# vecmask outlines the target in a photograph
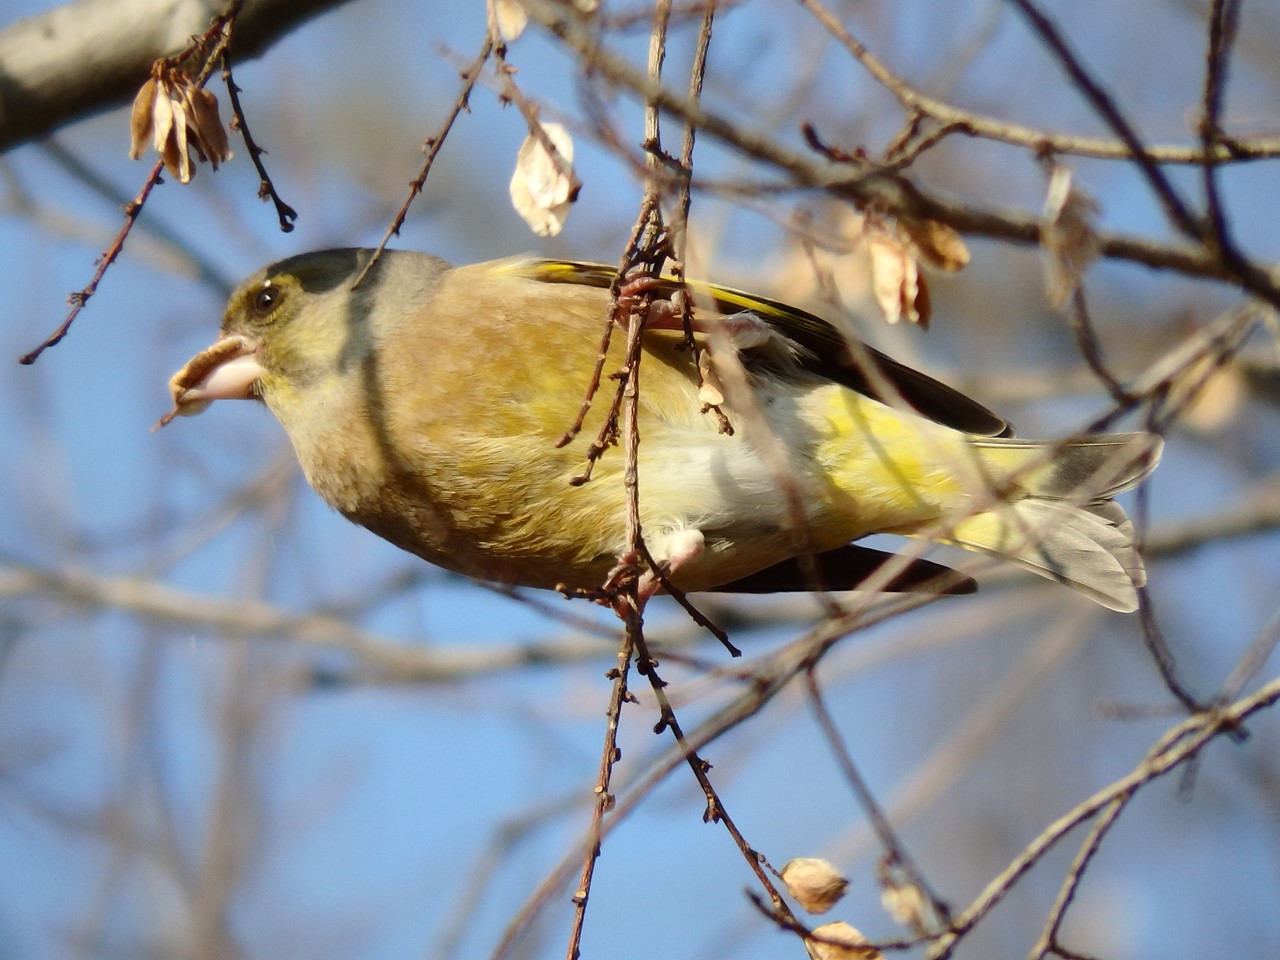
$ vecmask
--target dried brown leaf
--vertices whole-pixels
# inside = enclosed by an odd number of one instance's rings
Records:
[[[489,8],[490,25],[492,30],[496,31],[503,41],[509,43],[514,42],[523,33],[528,21],[528,15],[522,3],[517,0],[491,0]]]
[[[130,128],[131,135],[129,157],[134,160],[139,159],[146,148],[152,133],[157,85],[155,77],[149,77],[140,89],[134,101],[131,113]]]
[[[970,254],[960,234],[949,226],[938,221],[902,219],[898,223],[898,232],[912,255],[933,267],[948,272],[958,272],[970,263]]]
[[[541,128],[559,156],[553,156],[532,132],[525,140],[518,153],[516,167],[510,183],[510,194],[513,206],[534,232],[541,236],[554,236],[562,230],[572,203],[575,184],[572,165],[574,146],[570,134],[560,123],[545,123]]]
[[[158,84],[154,98],[153,120],[152,124],[153,138],[153,148],[157,153],[164,155],[174,123],[172,103],[167,91],[162,84]]]
[[[868,248],[871,265],[873,295],[889,323],[896,323],[903,318],[927,329],[931,316],[931,302],[927,285],[914,258],[909,254],[904,244],[896,238],[878,232],[868,234]]]
[[[135,97],[130,122],[131,141],[130,157],[140,159],[149,138],[154,150],[160,155],[169,174],[185,184],[196,175],[192,153],[201,160],[209,162],[214,168],[232,157],[226,129],[220,120],[217,97],[210,91],[197,87],[184,72],[170,68],[155,71]]]
[[[226,129],[220,118],[217,96],[205,88],[192,88],[189,99],[190,107],[187,116],[188,121],[195,133],[195,141],[206,156],[213,169],[218,169],[219,164],[228,160],[233,156],[229,143]]]
[[[181,183],[189,183],[194,174],[188,147],[186,113],[184,105],[179,98],[171,95],[170,104],[173,115],[171,137],[166,143],[165,163],[169,166],[171,153],[175,162],[170,168],[170,173],[176,176]],[[168,148],[170,144],[173,148],[171,152]]]

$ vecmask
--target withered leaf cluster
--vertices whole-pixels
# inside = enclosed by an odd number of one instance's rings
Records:
[[[167,171],[183,183],[188,183],[195,173],[194,156],[211,164],[214,169],[232,156],[226,130],[220,119],[217,98],[211,91],[197,86],[188,75],[179,69],[159,63],[140,90],[132,106],[130,158],[139,159],[149,141],[163,160]]]
[[[950,227],[937,221],[899,219],[891,223],[876,218],[868,221],[867,243],[871,261],[872,291],[888,322],[895,323],[904,318],[924,328],[928,327],[932,311],[931,298],[925,278],[919,271],[919,261],[950,274],[964,268],[969,263],[969,253],[960,235]]]

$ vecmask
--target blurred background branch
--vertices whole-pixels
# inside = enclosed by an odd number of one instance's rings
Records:
[[[6,25],[0,32],[0,152],[49,134],[66,125],[132,100],[156,60],[171,55],[207,29],[212,18],[226,9],[226,0],[192,0],[180,4],[164,0],[78,0]],[[232,52],[237,59],[253,58],[301,24],[344,1],[340,0],[247,0],[239,17]]]
[[[827,857],[854,882],[833,915],[912,955],[1158,957],[1181,953],[1274,955],[1280,947],[1274,892],[1280,852],[1280,732],[1275,721],[1280,525],[1280,353],[1276,341],[1280,136],[1280,16],[1263,3],[874,0],[669,4],[661,80],[649,54],[656,8],[648,3],[431,4],[401,0],[247,0],[233,31],[237,85],[273,176],[299,213],[296,232],[282,236],[246,155],[151,193],[132,237],[73,333],[35,366],[0,379],[8,451],[0,475],[0,815],[0,942],[21,957],[562,957],[583,857],[601,842],[582,930],[583,955],[756,958],[805,955],[793,932],[825,922],[796,911],[784,939],[741,893],[753,880],[733,842],[700,821],[710,797],[666,732],[672,716],[762,872],[796,857]],[[390,239],[465,262],[521,252],[617,261],[645,195],[674,231],[684,270],[799,304],[1011,414],[1025,435],[1070,435],[1092,424],[1161,430],[1166,459],[1133,509],[1150,571],[1146,621],[1110,615],[1012,571],[974,562],[977,597],[694,597],[745,653],[735,661],[671,603],[647,608],[643,635],[665,685],[620,703],[611,799],[599,794],[600,731],[621,629],[612,613],[556,596],[468,582],[410,559],[329,513],[305,487],[273,421],[242,405],[151,435],[172,369],[212,340],[230,283],[266,261],[312,249]],[[0,28],[0,283],[7,294],[0,344],[14,358],[54,323],[66,291],[82,288],[146,171],[129,161],[128,104],[152,66],[206,30],[218,4],[21,0]],[[503,191],[527,139],[557,147],[575,145],[559,235],[534,234]],[[868,235],[897,242],[933,301],[930,331],[887,323]],[[1212,691],[1189,717],[1162,680],[1143,640],[1190,691]],[[690,133],[678,150],[660,127],[673,118]],[[602,811],[598,836],[585,830],[592,802]]]

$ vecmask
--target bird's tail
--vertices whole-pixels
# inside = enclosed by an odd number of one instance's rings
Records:
[[[1113,611],[1131,612],[1138,607],[1136,587],[1145,583],[1145,570],[1133,542],[1132,525],[1121,507],[1110,498],[1140,483],[1156,467],[1163,445],[1159,437],[1147,433],[1084,436],[1057,443],[1003,439],[973,441],[973,445],[995,474],[1013,477],[1009,500],[962,520],[954,528],[950,541],[967,548],[1005,558],[1039,575],[1065,584]]]

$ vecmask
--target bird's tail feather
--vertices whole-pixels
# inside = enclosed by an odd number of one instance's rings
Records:
[[[972,441],[982,458],[997,467],[1017,473],[1016,484],[1030,496],[1086,503],[1106,500],[1139,484],[1157,465],[1164,443],[1158,436],[1148,433],[1088,435],[1058,442],[1011,439],[985,439]]]
[[[1109,609],[1130,613],[1138,607],[1136,587],[1145,583],[1145,570],[1133,542],[1132,525],[1121,507],[1109,498],[1135,486],[1151,472],[1160,456],[1162,441],[1152,434],[1085,436],[1068,441],[1054,452],[1054,445],[1036,441],[986,440],[975,443],[993,467],[1012,471],[1020,498],[966,518],[956,524],[950,540],[964,547],[1005,558],[1039,575],[1067,585]],[[1036,463],[1037,450],[1045,463]]]

